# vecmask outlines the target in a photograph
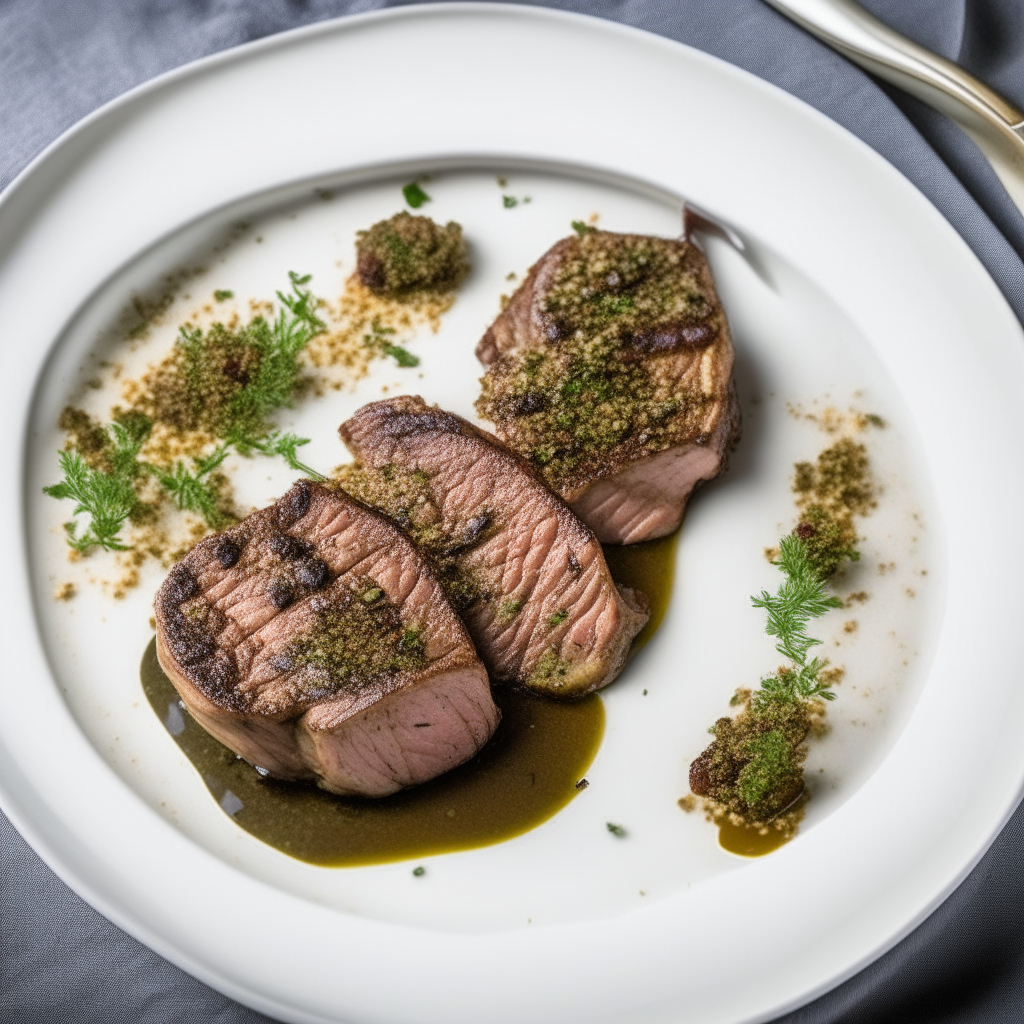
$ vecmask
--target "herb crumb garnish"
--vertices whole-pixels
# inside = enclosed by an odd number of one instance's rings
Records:
[[[554,628],[562,624],[568,617],[568,611],[564,609],[559,609],[549,617],[548,622],[550,627]]]
[[[876,505],[865,447],[846,437],[825,449],[814,463],[797,463],[794,486],[801,518],[792,533],[781,540],[777,548],[766,550],[785,578],[775,594],[764,591],[750,600],[767,613],[766,632],[777,639],[776,650],[787,661],[754,689],[738,688],[729,704],[740,709],[734,718],[722,717],[709,729],[715,740],[691,763],[689,775],[691,792],[702,799],[707,817],[716,823],[773,830],[788,838],[795,834],[807,798],[803,770],[807,736],[823,735],[825,702],[835,699],[833,687],[842,680],[844,670],[811,653],[822,641],[809,635],[808,622],[847,603],[825,590],[829,580],[845,562],[858,560],[854,517],[867,515]],[[854,619],[843,625],[848,634],[857,628]]]
[[[581,220],[572,220],[571,225],[572,229],[581,237],[594,232],[598,229]]]
[[[403,195],[408,205],[414,209],[418,209],[426,203],[431,201],[431,197],[427,194],[417,182],[413,182],[406,185],[402,188]]]
[[[357,273],[359,281],[374,293],[395,298],[422,293],[448,294],[456,290],[470,270],[461,226],[453,221],[443,226],[425,216],[415,216],[403,211],[390,218],[376,223],[357,235]]]
[[[230,290],[220,289],[214,290],[214,297],[215,301],[220,302],[225,301],[234,297],[234,292]]]
[[[296,450],[309,440],[273,429],[269,416],[291,403],[299,388],[299,355],[310,339],[325,329],[315,311],[319,301],[305,286],[311,278],[290,272],[291,293],[277,292],[282,307],[273,321],[258,314],[248,325],[235,331],[217,322],[207,331],[183,324],[172,353],[140,381],[140,393],[129,410],[115,410],[114,421],[106,428],[75,408],[64,409],[58,424],[68,432],[68,448],[58,454],[64,480],[43,489],[49,496],[76,501],[73,517],[88,515],[89,522],[82,533],[74,521],[65,526],[69,546],[83,554],[96,546],[111,551],[130,550],[119,534],[127,520],[139,525],[153,517],[156,505],[143,499],[149,480],[180,510],[199,513],[211,529],[221,527],[234,517],[227,494],[228,480],[219,470],[231,450],[243,456],[258,454],[282,457],[290,468],[320,477],[297,459]],[[186,461],[175,457],[165,438],[190,434],[194,453]]]
[[[415,877],[421,877],[425,875],[426,871],[424,866],[420,865],[413,869],[412,874]]]
[[[627,836],[627,830],[622,825],[611,822],[606,822],[606,827],[609,832],[619,838],[623,838]]]

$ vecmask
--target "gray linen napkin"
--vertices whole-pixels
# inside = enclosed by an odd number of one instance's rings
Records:
[[[954,126],[916,101],[878,84],[756,0],[553,0],[549,6],[602,16],[677,39],[725,59],[789,91],[821,110],[873,146],[930,198],[984,263],[1020,318],[1024,321],[1024,221],[973,144]],[[395,4],[373,0],[86,0],[37,4],[28,0],[0,0],[0,188],[48,143],[95,107],[159,73],[206,54],[298,25]],[[53,876],[0,813],[0,1024],[147,1024],[200,1021],[206,1024],[253,1024],[269,1019],[229,1000],[169,964],[93,911]],[[913,934],[852,980],[777,1024],[977,1024],[1024,1019],[1024,811],[1020,809],[968,880]],[[1024,4],[1019,0],[865,0],[872,12],[920,42],[959,62],[1024,108]]]

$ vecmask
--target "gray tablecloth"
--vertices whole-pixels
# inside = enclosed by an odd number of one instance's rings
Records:
[[[879,85],[756,0],[556,0],[552,6],[595,14],[665,35],[719,56],[797,95],[858,135],[889,160],[934,202],[982,260],[1019,316],[1024,321],[1024,221],[973,144],[953,125],[910,98]],[[142,81],[195,58],[297,25],[386,6],[381,0],[49,0],[0,0],[0,186],[6,185],[39,150],[91,110]],[[0,814],[0,1023],[9,1024],[212,1022],[247,1024],[268,1019],[229,1000],[169,964],[101,917],[58,881]],[[1024,812],[1019,810],[973,874],[918,930],[861,974],[812,1004],[784,1018],[785,1024],[943,1024],[1024,1021]],[[970,69],[1024,108],[1024,0],[868,0],[867,6],[891,25]],[[830,884],[827,864],[816,884]]]

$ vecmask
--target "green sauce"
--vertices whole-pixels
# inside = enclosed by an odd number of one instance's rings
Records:
[[[488,846],[528,832],[553,816],[578,794],[576,783],[584,776],[600,746],[605,724],[604,704],[597,693],[572,702],[550,700],[523,690],[498,687],[494,695],[503,717],[494,737],[472,761],[428,783],[379,800],[346,799],[326,793],[312,785],[282,782],[263,777],[195,722],[179,702],[176,691],[156,660],[155,639],[147,648],[141,664],[141,684],[151,706],[223,810],[246,832],[292,857],[318,865],[340,867],[384,863]],[[605,549],[615,579],[643,590],[652,604],[652,619],[634,642],[634,654],[654,633],[666,612],[673,580],[676,540],[675,536],[643,544]]]
[[[619,583],[641,591],[647,596],[651,610],[650,618],[644,628],[634,640],[631,652],[634,656],[653,636],[661,625],[668,608],[673,587],[679,534],[678,530],[671,535],[651,541],[627,546],[613,545],[604,546],[605,557],[613,578]]]
[[[766,855],[780,848],[792,838],[793,833],[749,825],[736,825],[726,822],[719,826],[718,842],[722,849],[735,855],[750,858]]]

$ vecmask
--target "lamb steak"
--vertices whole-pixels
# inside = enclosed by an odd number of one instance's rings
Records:
[[[453,612],[437,580],[409,540],[386,519],[338,492],[303,480],[269,508],[255,512],[237,526],[202,541],[168,574],[155,599],[158,659],[195,720],[236,753],[276,778],[313,780],[337,794],[379,797],[425,781],[470,759],[489,739],[500,720],[485,670],[460,619]]]
[[[560,498],[553,494],[522,459],[490,435],[456,415],[428,406],[419,396],[403,396],[367,404],[341,426],[340,434],[358,462],[335,472],[342,487],[394,518],[424,550],[460,611],[493,680],[517,683],[557,699],[577,697],[607,685],[620,673],[632,640],[650,616],[644,595],[614,583],[596,537]]]
[[[733,380],[733,351],[728,327],[704,254],[689,241],[590,230],[559,241],[541,257],[477,346],[477,356],[487,368],[476,409],[510,448],[525,457],[605,543],[633,543],[667,535],[680,525],[688,497],[696,485],[719,474],[739,434],[739,413]]]

